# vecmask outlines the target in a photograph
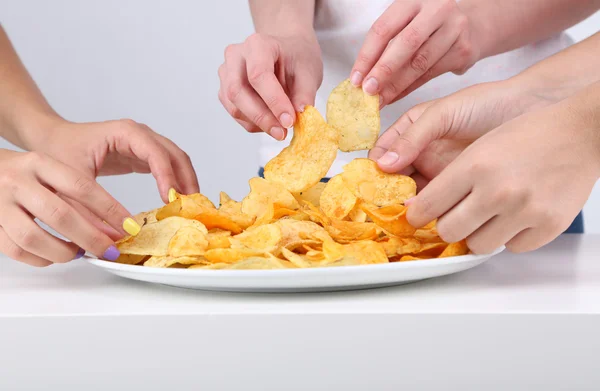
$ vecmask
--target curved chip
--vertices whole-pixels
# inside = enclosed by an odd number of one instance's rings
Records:
[[[206,234],[196,227],[192,226],[184,226],[178,230],[168,243],[168,254],[175,257],[190,256],[196,256],[204,254],[208,246],[208,241],[206,237]]]
[[[336,175],[328,182],[320,197],[320,207],[324,214],[329,217],[341,220],[345,219],[353,209],[357,202],[357,198],[345,185],[341,175]]]
[[[316,109],[311,106],[305,106],[304,111],[297,114],[297,121],[294,127],[294,134],[290,145],[265,165],[264,176],[268,181],[280,184],[292,193],[302,192],[317,184],[328,172],[336,156],[338,148],[339,132],[333,127],[328,125]]]
[[[397,174],[390,174],[382,172],[378,167],[376,162],[370,159],[360,158],[354,160],[343,167],[342,177],[345,184],[352,192],[354,195],[363,201],[378,206],[385,206],[395,204],[401,204],[406,200],[416,195],[416,182],[410,177]]]
[[[408,208],[402,205],[390,205],[379,208],[372,205],[362,204],[361,208],[373,221],[377,225],[389,233],[395,236],[402,237],[412,236],[415,233],[416,229],[407,222],[406,213]]]
[[[269,182],[262,178],[255,177],[249,180],[251,192],[243,199],[241,208],[242,212],[254,218],[259,218],[269,209],[268,205],[277,203],[279,206],[294,210],[299,208],[298,202],[291,193],[282,186],[278,184]]]
[[[346,152],[370,149],[374,147],[376,141],[379,135],[380,129],[379,96],[375,95],[372,96],[365,93],[362,88],[353,86],[349,80],[345,80],[332,90],[327,102],[327,123],[336,128],[340,131],[339,149]]]

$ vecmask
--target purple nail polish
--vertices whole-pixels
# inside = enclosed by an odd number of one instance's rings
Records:
[[[104,252],[103,257],[105,260],[114,261],[120,256],[120,253],[118,249],[113,245],[112,245]]]
[[[76,259],[82,258],[85,254],[85,250],[81,248],[80,247],[76,254],[74,258],[73,257],[74,261]]]

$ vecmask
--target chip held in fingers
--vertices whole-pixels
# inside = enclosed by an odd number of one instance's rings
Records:
[[[264,176],[267,181],[279,184],[292,193],[297,193],[307,190],[319,182],[327,173],[335,159],[338,150],[339,132],[333,127],[327,124],[319,112],[313,106],[306,106],[303,112],[297,114],[297,121],[294,126],[294,134],[289,146],[285,148],[274,158],[265,165]]]
[[[339,130],[340,134],[339,149],[345,152],[363,150],[367,150],[373,148],[379,135],[380,129],[379,95],[367,95],[360,87],[356,87],[351,84],[350,80],[345,80],[332,91],[327,102],[327,120],[328,124]]]

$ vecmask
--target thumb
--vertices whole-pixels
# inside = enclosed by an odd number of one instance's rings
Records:
[[[377,158],[377,163],[383,172],[397,172],[414,162],[422,151],[433,141],[444,137],[453,122],[447,119],[452,118],[453,111],[450,106],[446,104],[445,100],[441,100],[434,103],[420,105],[410,110],[391,126],[386,132],[392,135],[388,136],[384,135],[379,139],[388,144],[386,151]]]
[[[310,71],[303,69],[298,69],[293,78],[290,90],[290,99],[296,111],[301,112],[304,110],[304,106],[309,105],[314,106],[316,94],[320,83],[317,76],[313,75]]]

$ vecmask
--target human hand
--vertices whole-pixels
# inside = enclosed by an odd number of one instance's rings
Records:
[[[168,190],[172,187],[185,194],[195,193],[199,191],[197,177],[188,155],[171,141],[155,132],[145,125],[129,120],[120,120],[92,123],[74,123],[56,119],[32,147],[33,150],[44,153],[86,174],[88,179],[93,180],[98,176],[119,175],[130,173],[151,173],[155,177],[162,200],[168,203]]]
[[[131,217],[130,213],[88,175],[39,152],[18,152],[7,150],[0,150],[0,181],[3,190],[0,194],[0,251],[13,259],[35,266],[47,266],[53,263],[63,263],[83,256],[85,250],[101,258],[114,260],[120,255],[114,244],[114,239],[125,234],[122,227],[125,220]],[[57,238],[40,227],[34,220],[36,218],[70,240],[70,242]]]
[[[351,72],[350,79],[353,85],[358,86],[362,85],[364,90],[371,95],[379,93],[382,107],[405,96],[430,80],[446,72],[462,74],[479,60],[480,50],[476,39],[475,24],[465,14],[455,0],[395,0],[375,22],[369,31],[361,48]]]
[[[394,146],[405,166],[421,158],[420,152],[428,147],[432,141],[451,136],[455,140],[476,140],[443,168],[418,195],[407,202],[408,207],[407,218],[412,225],[419,227],[438,217],[437,229],[445,241],[454,242],[466,238],[470,249],[476,253],[488,253],[503,245],[513,252],[529,251],[548,243],[567,228],[584,205],[600,173],[600,148],[597,129],[581,118],[573,104],[566,100],[547,107],[521,115],[501,125],[490,132],[474,125],[483,125],[472,105],[461,106],[465,112],[441,111],[432,116],[429,112],[435,105],[425,110],[421,117],[401,132],[401,141]],[[440,120],[433,120],[443,112],[445,126],[440,127]],[[460,119],[468,117],[471,121],[464,122]]]
[[[305,105],[313,105],[317,90],[322,81],[323,71],[320,49],[313,31],[291,36],[281,36],[261,34],[253,34],[242,43],[228,46],[225,51],[225,61],[219,68],[220,88],[218,98],[231,116],[249,133],[264,132],[279,140],[285,139],[288,130],[295,122],[296,112],[302,112]]]

